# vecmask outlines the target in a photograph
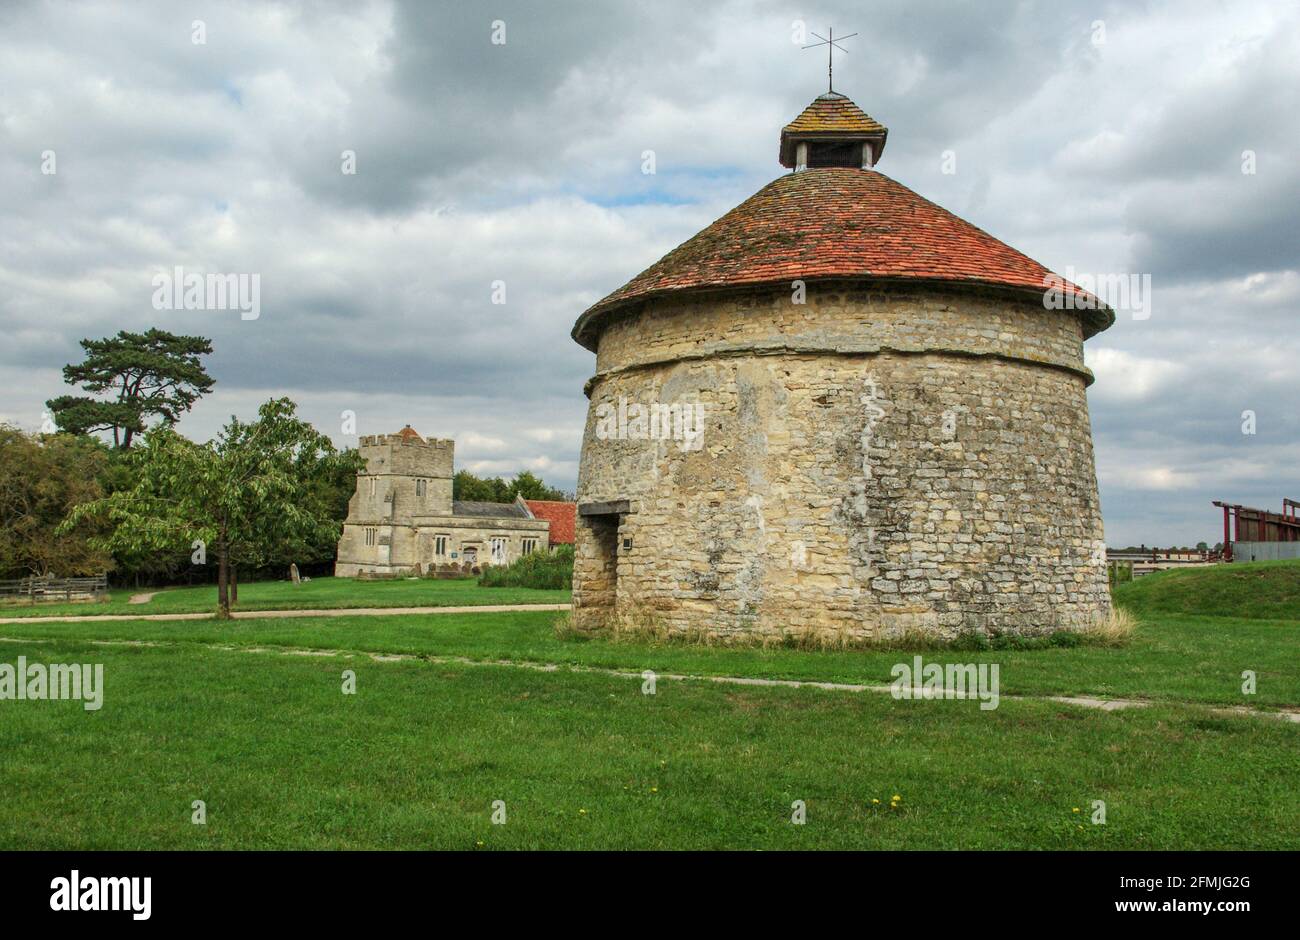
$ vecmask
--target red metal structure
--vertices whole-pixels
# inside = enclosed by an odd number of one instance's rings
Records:
[[[1300,541],[1300,517],[1297,513],[1300,504],[1297,500],[1283,499],[1283,512],[1279,513],[1214,500],[1212,504],[1223,509],[1224,532],[1223,539],[1225,561],[1232,561],[1232,545],[1237,542],[1289,542]]]

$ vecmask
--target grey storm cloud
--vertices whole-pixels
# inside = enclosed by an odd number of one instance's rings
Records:
[[[454,2],[90,3],[7,3],[0,11],[0,418],[34,428],[80,338],[154,326],[211,336],[217,389],[181,425],[198,438],[272,394],[292,395],[311,419],[346,445],[339,415],[355,410],[362,434],[411,424],[429,434],[458,437],[457,463],[493,474],[531,468],[559,486],[573,487],[593,357],[567,336],[579,312],[777,176],[777,132],[826,86],[824,51],[800,51],[795,26],[859,33],[835,61],[836,86],[891,129],[882,170],[1056,270],[1152,276],[1150,316],[1121,311],[1116,327],[1088,342],[1097,382],[1089,392],[1109,542],[1214,541],[1213,497],[1268,504],[1300,494],[1293,371],[1300,278],[1294,102],[1300,99],[1300,14],[1287,4],[1221,2],[822,3],[812,10],[778,2]],[[262,317],[242,322],[234,312],[154,310],[151,277],[179,265],[196,272],[257,272],[262,284]],[[1243,411],[1257,415],[1256,434],[1241,434]],[[493,20],[505,22],[505,45],[491,43]],[[45,152],[57,154],[57,174],[40,172]],[[356,154],[356,174],[342,173],[344,151]],[[507,303],[492,303],[493,283],[505,283]],[[653,151],[656,173],[641,173],[644,152]],[[1254,154],[1255,173],[1242,174],[1243,150]],[[202,21],[206,42],[192,43],[193,21]]]

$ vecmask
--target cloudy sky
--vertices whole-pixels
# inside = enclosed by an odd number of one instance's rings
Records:
[[[1216,497],[1277,509],[1283,496],[1300,497],[1300,422],[1295,411],[1300,342],[1300,131],[1300,6],[1282,2],[784,2],[306,2],[2,3],[0,24],[0,420],[39,428],[46,399],[65,391],[59,369],[79,357],[78,338],[156,327],[212,337],[215,390],[180,426],[199,439],[272,395],[291,395],[310,419],[345,445],[341,413],[355,411],[359,434],[414,428],[456,439],[458,466],[505,475],[527,467],[566,489],[574,486],[592,355],[568,339],[573,320],[585,308],[783,172],[776,160],[779,129],[825,88],[825,55],[796,45],[794,24],[859,33],[836,63],[836,87],[891,129],[881,170],[1058,271],[1151,275],[1149,315],[1122,311],[1115,327],[1089,342],[1090,398],[1108,543],[1217,541]],[[152,277],[179,265],[190,271],[259,273],[262,313],[154,310]],[[1255,434],[1241,433],[1245,410],[1255,412]],[[655,152],[656,173],[641,172],[645,150]],[[355,173],[342,173],[344,150],[355,153]],[[505,304],[492,303],[496,281],[505,282]],[[504,43],[493,43],[493,21],[505,23]]]

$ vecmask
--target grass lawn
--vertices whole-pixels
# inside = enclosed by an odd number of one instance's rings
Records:
[[[1165,707],[1110,714],[1034,701],[1007,701],[985,713],[972,702],[895,702],[889,696],[771,688],[730,688],[707,683],[660,683],[656,696],[642,695],[639,681],[589,674],[223,651],[207,647],[107,647],[65,641],[28,647],[5,644],[4,662],[23,652],[46,661],[104,663],[104,707],[87,713],[78,702],[4,702],[0,735],[0,849],[264,848],[873,848],[1293,848],[1298,842],[1296,727],[1279,722],[1213,716],[1197,709]],[[1106,801],[1107,825],[1093,826],[1088,817],[1096,799]],[[357,670],[357,695],[340,694],[344,668]],[[806,801],[808,825],[790,824],[790,804]],[[191,802],[207,805],[208,825],[191,824]],[[506,825],[490,824],[492,801],[506,803]]]
[[[1275,619],[1300,620],[1300,561],[1286,560],[1223,565],[1198,569],[1172,569],[1151,574],[1118,586],[1114,596],[1124,606],[1140,617],[1152,614],[1177,614],[1244,617],[1254,619]]]
[[[334,609],[357,607],[469,606],[536,603],[569,603],[571,593],[566,590],[538,590],[526,588],[480,588],[474,578],[441,580],[415,579],[363,581],[348,578],[321,577],[307,581],[296,587],[290,581],[269,581],[240,584],[238,610]],[[113,590],[108,602],[75,604],[0,604],[0,617],[81,616],[116,614],[154,614],[212,612],[216,607],[216,587],[212,585],[161,589],[149,602],[139,605],[128,604],[132,594],[150,592]]]
[[[797,650],[722,649],[684,645],[558,639],[553,628],[555,614],[530,612],[246,620],[231,621],[29,623],[0,625],[0,636],[57,638],[70,640],[119,639],[253,646],[276,646],[516,660],[704,675],[729,675],[889,684],[894,664],[911,660],[911,654],[897,651],[820,652]],[[1204,617],[1151,616],[1127,647],[1090,647],[921,653],[927,661],[999,663],[1001,690],[1007,694],[1080,694],[1266,707],[1300,707],[1300,623]],[[1241,693],[1241,672],[1254,669],[1259,680],[1256,696]]]
[[[998,662],[1002,695],[1086,694],[1151,700],[1151,707],[1110,713],[1036,699],[1003,698],[997,710],[981,711],[974,701],[896,701],[886,694],[660,681],[656,696],[641,695],[641,680],[565,669],[548,672],[487,664],[500,659],[655,672],[888,683],[892,666],[913,654],[894,651],[812,652],[560,639],[551,613],[460,614],[213,621],[0,624],[0,662],[96,662],[105,664],[104,708],[86,713],[78,702],[0,702],[0,848],[687,848],[1291,848],[1300,843],[1300,724],[1212,712],[1213,706],[1300,707],[1300,604],[1255,602],[1261,597],[1285,597],[1286,565],[1231,603],[1195,585],[1195,577],[1224,578],[1220,570],[1151,576],[1115,593],[1144,622],[1127,646],[923,652],[927,662]],[[495,597],[500,592],[445,582],[370,582],[364,586],[457,588]],[[412,660],[378,662],[365,653],[470,658],[480,665]],[[790,803],[807,802],[808,826],[790,825]],[[343,669],[357,671],[358,695],[340,694]],[[188,822],[195,799],[208,803],[208,826]],[[1107,802],[1106,826],[1087,820],[1095,798]],[[490,824],[491,802],[506,800],[507,825]],[[1257,672],[1258,695],[1242,696],[1240,674]],[[1194,603],[1235,616],[1192,614],[1180,606]],[[282,648],[347,651],[340,655],[291,655]]]

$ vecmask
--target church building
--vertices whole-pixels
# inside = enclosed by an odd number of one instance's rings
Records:
[[[467,574],[486,565],[505,565],[528,553],[549,548],[552,522],[537,516],[522,498],[510,503],[453,500],[453,440],[423,438],[408,425],[396,434],[362,436],[359,451],[366,460],[365,470],[359,474],[337,550],[336,576],[351,577],[363,574],[397,575],[456,570]]]

